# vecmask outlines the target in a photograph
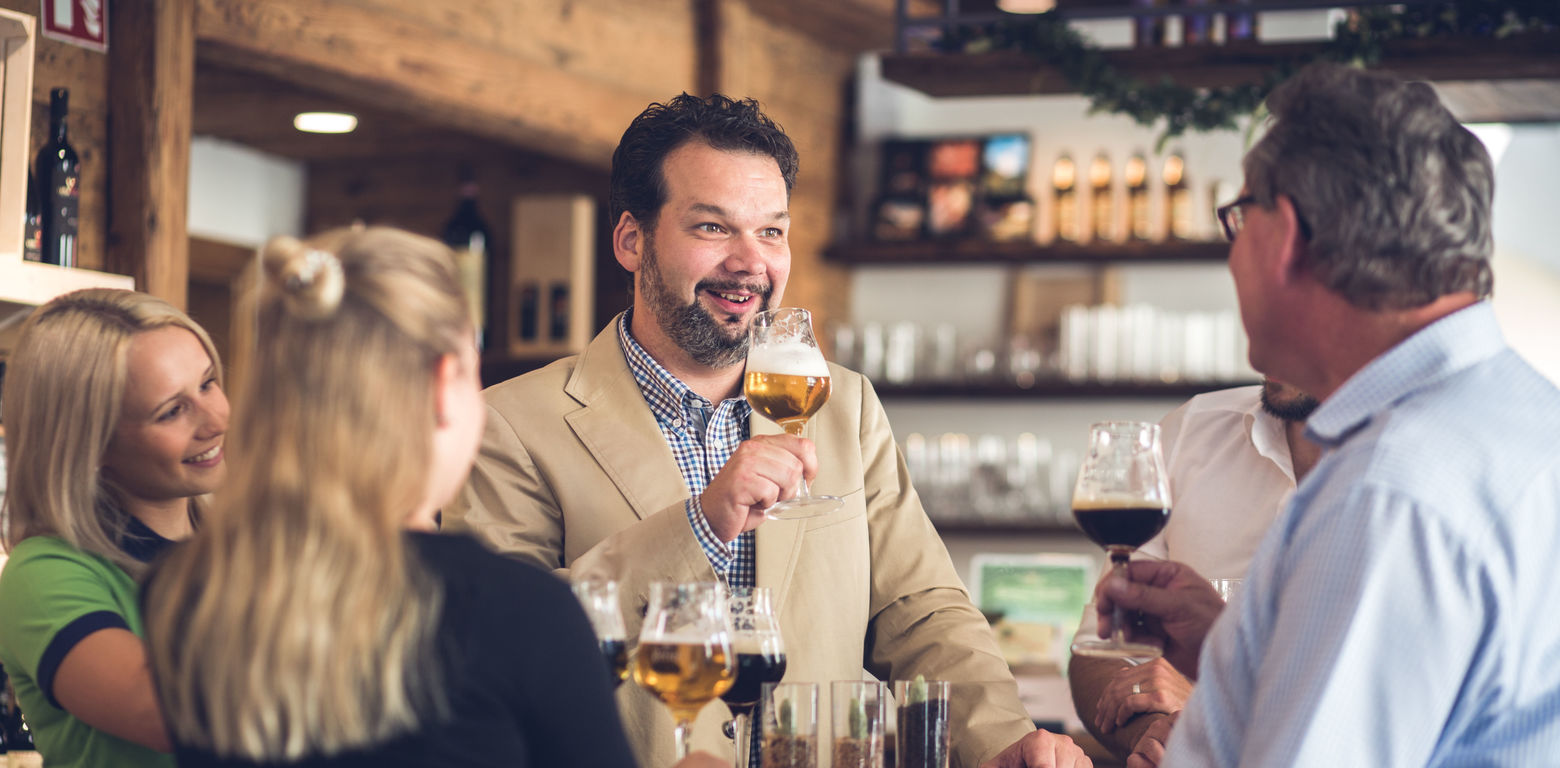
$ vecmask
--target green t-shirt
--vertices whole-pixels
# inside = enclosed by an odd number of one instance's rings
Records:
[[[0,664],[4,665],[47,768],[174,768],[173,758],[100,731],[76,719],[51,701],[40,687],[38,675],[57,668],[61,649],[66,650],[92,631],[106,627],[122,627],[144,637],[139,613],[137,584],[126,572],[103,558],[79,550],[59,538],[35,535],[17,544],[0,575]]]

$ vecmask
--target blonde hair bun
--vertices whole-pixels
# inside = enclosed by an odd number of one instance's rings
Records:
[[[340,305],[345,289],[345,276],[341,261],[336,255],[328,251],[308,246],[293,238],[286,237],[273,240],[262,254],[264,268],[272,289],[279,293],[287,310],[293,315],[307,319],[319,319],[331,316]]]

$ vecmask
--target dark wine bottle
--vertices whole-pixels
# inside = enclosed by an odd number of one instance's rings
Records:
[[[490,326],[487,322],[487,303],[488,251],[491,241],[490,231],[477,206],[478,187],[470,170],[462,168],[460,175],[460,199],[454,212],[445,225],[442,240],[454,250],[460,279],[467,298],[479,349],[488,347]]]
[[[69,267],[75,266],[77,255],[78,215],[80,193],[78,156],[67,138],[68,89],[56,88],[51,91],[49,140],[39,149],[35,163],[36,179],[40,186],[38,200],[40,211],[40,259],[45,263]]]

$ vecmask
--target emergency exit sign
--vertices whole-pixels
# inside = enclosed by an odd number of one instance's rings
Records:
[[[42,31],[44,36],[100,52],[107,52],[107,0],[41,0],[43,15]]]

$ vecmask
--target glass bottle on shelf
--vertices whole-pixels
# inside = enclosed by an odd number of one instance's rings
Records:
[[[1133,46],[1139,48],[1152,48],[1165,46],[1166,37],[1166,17],[1162,15],[1133,16]],[[1167,0],[1132,0],[1132,5],[1138,8],[1150,9],[1164,7]]]
[[[1108,155],[1103,151],[1096,155],[1090,165],[1089,176],[1091,187],[1091,230],[1094,242],[1108,242],[1116,240],[1115,211],[1112,184],[1112,167]]]
[[[1206,45],[1214,42],[1214,15],[1206,12],[1190,12],[1182,15],[1182,45]],[[1212,0],[1180,0],[1182,5],[1191,8],[1210,5]]]
[[[1129,229],[1128,236],[1133,241],[1147,241],[1153,239],[1150,216],[1146,161],[1142,152],[1137,152],[1130,157],[1125,166],[1124,179],[1127,186],[1127,202]]]
[[[1163,180],[1166,190],[1167,219],[1170,239],[1177,240],[1194,240],[1194,218],[1190,187],[1185,174],[1185,164],[1183,156],[1178,149],[1170,154],[1163,166]]]
[[[477,206],[479,188],[470,169],[462,167],[460,171],[460,196],[455,211],[443,228],[442,241],[454,250],[460,280],[468,301],[479,348],[486,348],[488,344],[487,303],[488,249],[491,242],[490,231]]]
[[[1253,11],[1245,11],[1243,12],[1230,12],[1225,14],[1226,24],[1226,41],[1257,41],[1259,34],[1258,15]],[[1250,5],[1252,0],[1235,0],[1236,4],[1245,5]]]
[[[1063,153],[1057,160],[1053,168],[1052,182],[1054,197],[1055,237],[1059,240],[1074,243],[1081,241],[1076,189],[1076,167],[1069,154]]]
[[[69,142],[67,133],[68,89],[56,88],[51,91],[49,138],[39,150],[35,160],[36,179],[40,186],[39,193],[41,242],[40,261],[71,268],[76,265],[80,189],[79,182],[80,165],[77,154]]]

